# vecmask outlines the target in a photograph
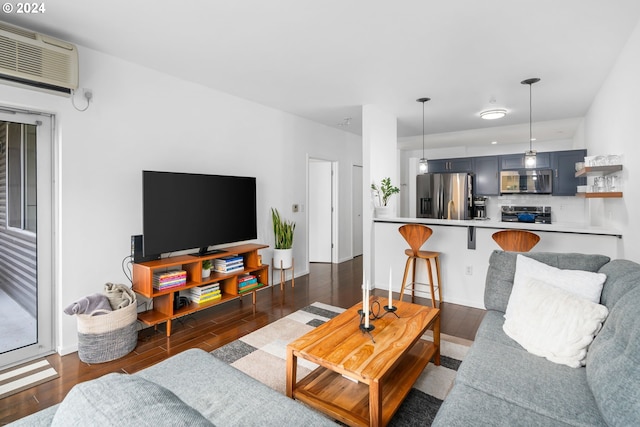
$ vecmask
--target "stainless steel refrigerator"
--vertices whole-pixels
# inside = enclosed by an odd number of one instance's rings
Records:
[[[462,220],[472,218],[473,199],[472,198],[473,175],[466,173],[428,173],[417,175],[417,208],[416,217],[421,218],[452,219]]]

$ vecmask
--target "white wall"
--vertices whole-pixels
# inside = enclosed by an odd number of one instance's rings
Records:
[[[622,154],[624,167],[622,173],[623,199],[591,199],[588,206],[591,222],[595,225],[604,225],[620,229],[624,238],[619,242],[625,258],[640,262],[640,248],[637,243],[640,237],[640,222],[637,217],[640,210],[640,166],[638,162],[640,155],[640,145],[638,141],[640,133],[640,83],[638,79],[640,71],[640,22],[636,27],[585,117],[584,124],[584,139],[585,145],[591,155]]]
[[[58,156],[58,174],[55,185],[59,200],[56,257],[57,300],[55,305],[58,351],[62,354],[74,351],[77,345],[75,318],[62,314],[64,307],[79,298],[102,290],[105,282],[125,283],[126,279],[121,270],[121,260],[130,253],[130,235],[142,233],[141,174],[142,169],[257,176],[258,241],[273,245],[269,208],[278,208],[283,216],[297,222],[294,249],[298,276],[308,271],[306,213],[292,213],[292,203],[304,204],[306,199],[306,156],[334,159],[339,162],[340,191],[339,200],[344,207],[340,212],[340,259],[346,259],[351,246],[351,219],[350,215],[351,165],[361,161],[361,139],[354,135],[314,123],[292,115],[175,78],[80,46],[81,86],[93,90],[94,100],[86,112],[74,111],[70,99],[31,90],[0,85],[1,104],[50,112],[56,115],[56,140]],[[271,251],[265,251],[262,258],[271,260]]]
[[[375,253],[373,219],[374,203],[370,189],[373,182],[379,185],[383,178],[390,177],[392,184],[398,185],[399,177],[397,162],[397,118],[380,105],[363,105],[362,114],[362,131],[363,185],[365,189],[362,196],[363,200],[363,270],[367,281],[371,284],[375,284],[374,270],[371,265],[371,260],[375,260]],[[393,209],[397,209],[399,202],[395,196],[390,199],[388,205]]]

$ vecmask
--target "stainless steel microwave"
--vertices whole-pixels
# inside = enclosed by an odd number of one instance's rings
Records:
[[[500,194],[551,194],[553,188],[552,183],[553,169],[519,169],[521,170],[503,171],[500,172]]]

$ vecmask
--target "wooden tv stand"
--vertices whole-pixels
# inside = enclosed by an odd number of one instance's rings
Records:
[[[151,326],[166,322],[166,335],[170,337],[172,320],[216,305],[240,298],[245,295],[252,294],[252,304],[256,304],[256,291],[269,286],[268,264],[259,264],[258,250],[268,248],[268,245],[254,244],[244,244],[223,248],[224,252],[202,256],[186,255],[172,257],[140,263],[134,263],[133,268],[133,290],[140,295],[153,300],[153,309],[138,313],[138,319],[145,324]],[[184,307],[174,310],[174,292],[186,290],[191,288],[219,282],[223,297],[217,301],[200,304],[192,302]],[[244,270],[230,273],[222,273],[212,270],[210,276],[202,279],[202,263],[206,260],[211,260],[237,254],[243,257],[244,263]],[[172,269],[179,269],[187,271],[187,281],[185,285],[164,290],[158,290],[153,288],[153,273],[167,271]],[[254,274],[261,286],[240,294],[238,287],[238,277],[244,273]]]

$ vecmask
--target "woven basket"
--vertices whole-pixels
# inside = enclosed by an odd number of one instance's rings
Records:
[[[93,315],[81,314],[77,315],[78,335],[78,352],[80,360],[86,363],[101,363],[111,361],[124,356],[129,353],[137,346],[137,327],[136,323],[137,315],[137,305],[134,301],[126,307],[114,311],[98,310],[107,314]]]

